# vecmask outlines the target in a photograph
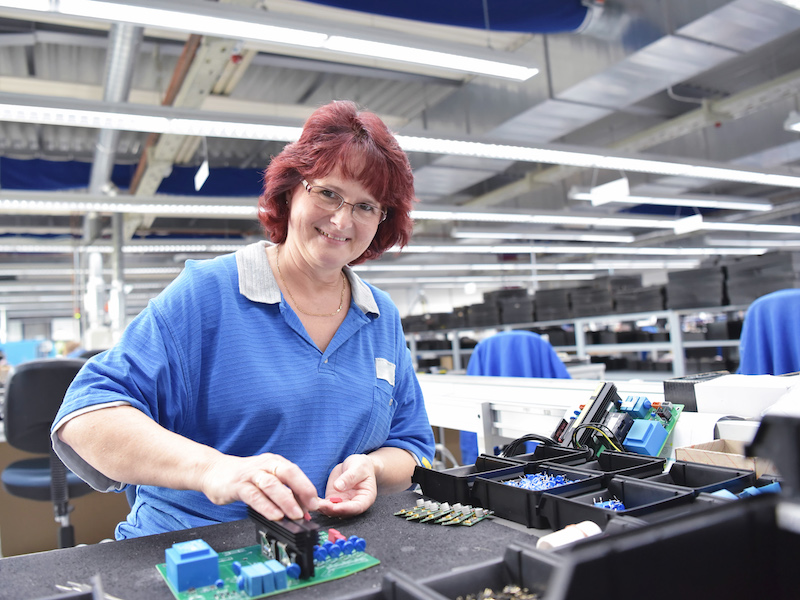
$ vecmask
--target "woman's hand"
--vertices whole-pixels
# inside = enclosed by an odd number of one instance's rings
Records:
[[[373,504],[377,496],[377,476],[382,467],[375,459],[363,454],[356,454],[349,456],[332,470],[327,483],[326,492],[326,499],[319,499],[319,511],[329,516],[342,517],[354,516],[364,512]]]
[[[266,453],[252,457],[239,457],[222,455],[210,464],[201,481],[201,491],[215,504],[222,505],[237,501],[242,501],[270,520],[280,520],[285,516],[294,520],[308,517],[308,512],[317,510],[319,501],[315,487],[300,468],[280,455]]]

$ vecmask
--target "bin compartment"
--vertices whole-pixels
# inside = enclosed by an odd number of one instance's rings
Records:
[[[469,465],[438,471],[417,466],[412,476],[412,482],[420,485],[423,494],[440,502],[468,504],[474,504],[471,489],[476,476],[481,473],[488,473],[508,469],[513,470],[519,468],[520,463],[484,455],[480,455],[474,465]]]
[[[556,531],[568,525],[588,520],[592,521],[604,528],[610,519],[617,515],[640,516],[692,502],[695,493],[690,489],[652,482],[635,478],[616,476],[609,480],[605,487],[598,490],[569,497],[555,494],[544,493],[540,503],[540,511]],[[595,505],[599,503],[617,499],[624,505],[624,509],[614,510]]]
[[[753,471],[736,469],[682,461],[676,461],[667,472],[651,477],[646,480],[675,485],[694,489],[695,493],[716,491],[721,489],[734,490],[740,490],[755,484],[755,475]]]
[[[485,474],[477,477],[473,485],[473,497],[479,505],[493,511],[495,515],[534,528],[546,528],[550,526],[549,521],[540,513],[539,506],[541,498],[545,492],[562,495],[572,495],[593,490],[599,490],[602,486],[602,475],[574,469],[570,467],[551,463],[540,464],[528,463],[513,473],[506,470],[499,474]],[[541,475],[547,477],[555,477],[562,476],[571,482],[549,489],[535,490],[512,486],[507,483],[525,476],[526,475]]]

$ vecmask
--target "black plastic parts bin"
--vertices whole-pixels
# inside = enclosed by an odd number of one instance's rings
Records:
[[[478,474],[508,469],[512,471],[519,468],[519,463],[503,459],[481,455],[479,455],[474,465],[469,465],[438,471],[417,466],[412,476],[412,482],[420,485],[423,494],[440,502],[474,504],[471,491],[473,482]]]
[[[493,511],[495,515],[534,528],[550,528],[549,521],[540,513],[539,506],[542,495],[547,492],[562,495],[573,495],[593,490],[600,490],[602,486],[602,476],[562,465],[529,463],[512,473],[504,469],[500,475],[481,475],[476,478],[473,487],[473,497],[479,505]],[[554,476],[562,475],[573,482],[546,490],[537,491],[525,489],[509,485],[506,482],[528,474],[537,473]]]
[[[682,461],[676,461],[667,472],[646,479],[650,481],[657,482],[691,488],[697,493],[704,492],[711,492],[723,489],[730,490],[741,490],[756,483],[755,473],[750,471]]]
[[[576,468],[583,470],[603,472],[606,481],[617,475],[623,475],[631,477],[642,478],[658,475],[663,472],[666,459],[625,452],[605,451],[594,460],[576,466]]]
[[[604,528],[609,520],[616,515],[624,515],[639,516],[670,508],[677,505],[690,503],[694,497],[692,489],[651,482],[634,478],[617,476],[612,478],[603,489],[570,497],[546,493],[542,497],[540,504],[540,512],[549,522],[554,530],[587,520],[592,521]],[[617,511],[596,506],[595,503],[615,499],[621,500],[626,509]]]
[[[591,451],[587,449],[575,449],[549,445],[539,444],[533,452],[503,457],[504,459],[529,463],[538,463],[549,462],[570,465],[574,465],[585,463],[591,456]]]

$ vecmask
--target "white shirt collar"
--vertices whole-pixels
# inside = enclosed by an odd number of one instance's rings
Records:
[[[265,249],[270,243],[266,241],[259,241],[238,250],[235,254],[238,271],[239,290],[242,295],[255,302],[271,304],[279,303],[281,299],[281,293],[268,259]],[[350,283],[352,297],[356,305],[365,313],[381,314],[371,290],[349,267],[345,267],[344,272]]]

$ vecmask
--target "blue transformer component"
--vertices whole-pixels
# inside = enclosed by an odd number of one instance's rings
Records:
[[[658,422],[641,419],[635,419],[632,426],[623,442],[623,446],[627,451],[650,456],[657,456],[661,449],[666,439],[668,434],[665,428]]]
[[[645,397],[628,396],[627,398],[620,403],[619,410],[630,414],[633,419],[643,419],[648,416],[652,405],[650,401]]]
[[[218,555],[204,540],[192,540],[185,542],[177,543],[165,550],[167,579],[178,592],[182,592],[192,588],[196,588],[213,585],[219,577],[219,564]]]

